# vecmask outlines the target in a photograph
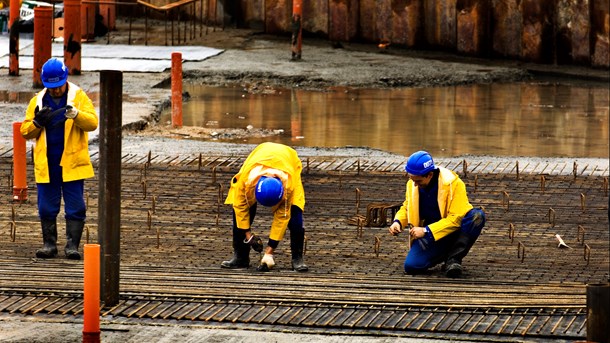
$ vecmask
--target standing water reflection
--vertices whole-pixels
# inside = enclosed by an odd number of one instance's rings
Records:
[[[283,134],[274,137],[239,139],[240,143],[259,143],[263,141],[273,141],[295,146],[339,147],[350,146],[364,146],[402,154],[424,149],[439,157],[458,156],[463,154],[509,156],[572,157],[608,158],[608,138],[609,91],[603,88],[549,84],[515,83],[426,88],[380,89],[334,89],[329,92],[316,92],[300,90],[274,90],[253,95],[240,88],[220,88],[197,85],[185,85],[184,89],[193,97],[183,104],[183,125],[211,128],[245,128],[250,125],[259,128],[284,130]],[[169,111],[162,114],[162,123],[171,120]]]

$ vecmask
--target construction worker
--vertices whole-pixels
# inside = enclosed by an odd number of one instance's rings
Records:
[[[309,269],[303,260],[303,253],[304,241],[303,214],[305,202],[304,190],[301,180],[302,164],[295,150],[285,145],[267,142],[259,145],[251,152],[238,172],[232,179],[230,188],[225,203],[232,205],[233,215],[233,226],[232,230],[234,255],[232,259],[221,263],[221,268],[249,268],[249,253],[251,248],[259,252],[263,252],[263,244],[261,239],[254,234],[251,226],[257,211],[257,204],[270,208],[273,212],[273,220],[267,245],[258,270],[267,271],[275,266],[273,254],[279,243],[283,238],[288,227],[290,231],[290,243],[292,255],[292,269],[303,273]]]
[[[88,149],[88,132],[96,129],[98,125],[98,118],[91,100],[81,88],[68,81],[68,69],[63,62],[55,58],[51,58],[42,66],[41,77],[44,88],[31,99],[27,108],[25,118],[21,126],[21,135],[27,139],[35,139],[34,156],[34,169],[38,195],[38,209],[42,227],[43,247],[36,252],[37,258],[52,258],[57,256],[57,216],[59,214],[61,199],[63,195],[66,226],[66,243],[64,251],[67,258],[80,260],[79,246],[86,217],[86,205],[84,199],[84,179],[94,177],[94,172]]]
[[[468,199],[465,184],[456,173],[443,167],[436,167],[431,155],[425,151],[417,151],[408,158],[405,168],[409,175],[409,180],[406,185],[405,201],[402,205],[389,229],[391,235],[397,235],[405,229],[409,229],[411,246],[404,263],[405,273],[412,274],[420,273],[444,261],[444,270],[447,277],[456,278],[462,275],[462,260],[467,254],[479,236],[485,223],[485,214],[483,210],[478,208],[473,208]]]

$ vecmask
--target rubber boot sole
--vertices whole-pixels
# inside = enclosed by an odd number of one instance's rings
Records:
[[[36,251],[36,257],[39,258],[47,259],[48,258],[54,258],[56,257],[58,253],[56,249],[55,250],[47,249],[43,249]]]

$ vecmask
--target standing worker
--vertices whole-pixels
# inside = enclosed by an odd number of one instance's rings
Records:
[[[36,251],[37,258],[52,258],[57,256],[57,216],[60,210],[61,199],[63,194],[66,225],[66,239],[65,254],[68,259],[80,260],[81,255],[78,251],[86,216],[86,205],[84,199],[84,179],[94,177],[94,172],[88,149],[88,132],[95,130],[98,125],[98,118],[92,102],[82,89],[68,81],[68,69],[63,62],[55,58],[51,58],[42,66],[41,77],[44,88],[31,99],[27,108],[25,118],[21,126],[21,133],[24,138],[36,140],[34,151],[34,165],[38,196],[38,209],[42,227],[43,248]]]
[[[467,254],[479,236],[485,223],[485,214],[483,210],[478,208],[473,208],[468,199],[465,184],[456,173],[443,167],[435,167],[432,157],[428,152],[420,151],[414,153],[409,157],[405,168],[410,178],[406,186],[405,200],[389,229],[391,235],[397,235],[405,228],[409,228],[411,246],[404,263],[405,273],[412,274],[420,273],[442,262],[445,262],[444,269],[447,277],[456,278],[462,276],[462,260]]]
[[[221,268],[249,268],[249,255],[251,246],[255,251],[263,252],[263,241],[253,233],[251,226],[255,217],[258,203],[266,207],[270,207],[273,212],[273,220],[265,253],[257,270],[267,271],[275,266],[273,254],[279,243],[283,238],[288,227],[290,231],[290,241],[292,256],[292,269],[303,273],[309,269],[303,260],[304,235],[303,214],[305,202],[304,190],[301,179],[302,164],[295,150],[285,145],[268,142],[259,145],[251,152],[238,172],[232,179],[230,188],[225,203],[232,205],[233,215],[233,226],[232,230],[234,255],[231,260],[222,262]]]

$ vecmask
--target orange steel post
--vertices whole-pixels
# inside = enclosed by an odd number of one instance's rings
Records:
[[[43,64],[52,57],[52,31],[53,11],[52,7],[46,7],[38,6],[34,8],[34,54],[33,77],[33,87],[38,88],[42,88],[42,82],[40,77]]]
[[[19,11],[20,7],[20,0],[10,0],[9,19],[9,27],[8,25],[10,31],[9,36],[9,76],[19,76],[19,23],[20,15]]]
[[[27,201],[27,192],[26,167],[26,141],[20,133],[21,122],[13,122],[13,172],[14,176],[13,185],[13,201]]]
[[[84,244],[84,291],[83,324],[83,342],[100,342],[100,320],[99,316],[100,308],[100,244]]]
[[[172,126],[176,128],[181,128],[183,124],[182,107],[182,56],[180,52],[172,52],[172,64],[171,87],[171,98],[172,122]]]
[[[292,37],[291,41],[292,49],[292,60],[301,60],[302,36],[302,0],[293,0],[292,28]]]
[[[81,35],[82,39],[86,41],[94,38],[94,32],[96,12],[98,5],[97,1],[93,0],[86,0],[81,3]]]
[[[103,0],[99,5],[99,12],[103,19],[103,24],[107,27],[109,31],[115,30],[116,24],[116,3],[115,5],[116,0]]]
[[[81,71],[81,0],[64,0],[64,61],[69,70],[69,75],[80,75]]]

